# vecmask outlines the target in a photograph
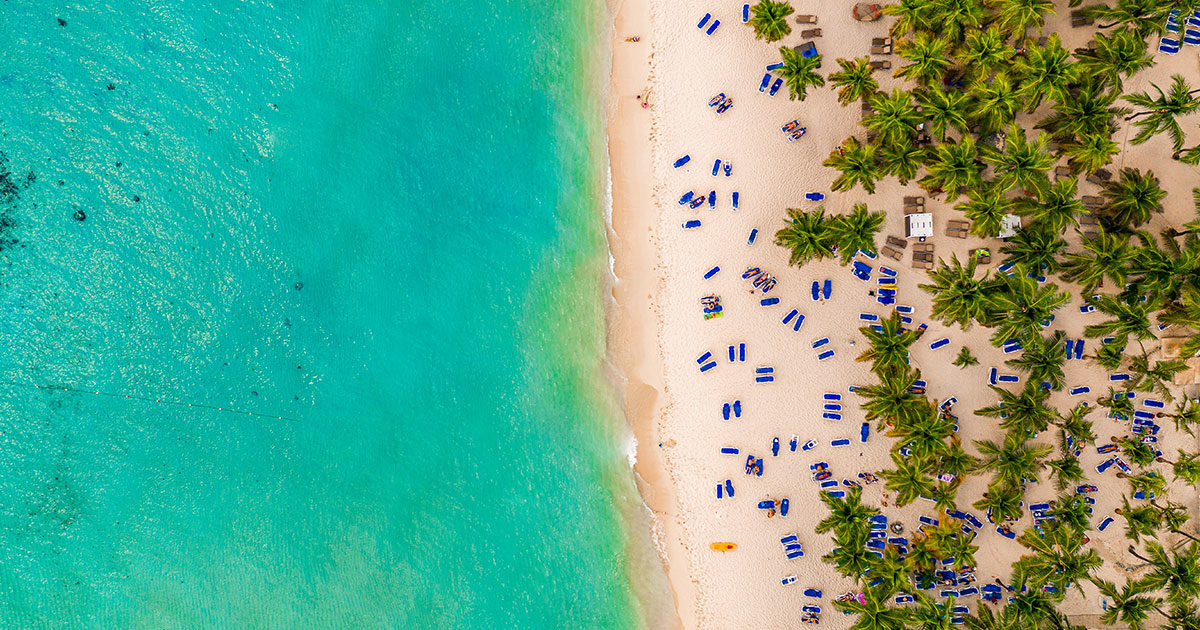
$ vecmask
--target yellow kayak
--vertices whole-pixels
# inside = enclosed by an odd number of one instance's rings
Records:
[[[738,546],[734,543],[726,542],[715,542],[710,544],[710,549],[723,552],[727,551],[736,550]]]

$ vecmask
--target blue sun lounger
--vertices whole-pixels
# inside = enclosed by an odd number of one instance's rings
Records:
[[[1095,307],[1090,304],[1086,304],[1079,307],[1081,313],[1091,313],[1095,311]]]
[[[1155,408],[1159,409],[1163,409],[1165,406],[1163,402],[1157,400],[1147,399],[1143,401],[1143,405],[1147,407]]]
[[[679,205],[685,205],[692,200],[695,194],[694,191],[687,191],[679,200]]]
[[[813,301],[819,301],[820,297],[820,290],[819,281],[813,280],[811,287],[811,296]]]
[[[833,447],[838,447],[847,446],[850,444],[850,440],[847,438],[840,438],[831,440],[830,445]]]
[[[1082,359],[1084,350],[1085,343],[1085,339],[1080,339],[1075,343],[1074,359]]]
[[[832,287],[831,280],[827,279],[823,282],[822,288],[822,292],[823,298],[827,300],[830,299]]]
[[[707,30],[705,34],[711,36],[717,29],[720,25],[720,19],[714,20]]]
[[[1158,52],[1170,55],[1178,53],[1180,49],[1180,45],[1178,40],[1165,37],[1161,37]]]
[[[930,349],[935,350],[945,346],[949,344],[950,340],[944,337],[930,344]]]
[[[1114,458],[1110,458],[1097,465],[1096,469],[1097,473],[1103,473],[1116,463]]]
[[[837,403],[823,403],[823,410],[826,411],[840,412],[842,410],[842,406]]]
[[[821,201],[825,199],[825,194],[818,192],[809,192],[804,194],[805,200],[814,201]]]
[[[822,396],[824,400],[837,401],[843,400],[841,394],[833,393],[826,393]]]
[[[923,524],[931,526],[937,526],[939,523],[938,519],[926,516],[920,516],[919,521]]]
[[[769,72],[765,73],[761,81],[759,89],[760,93],[765,92],[771,81],[772,76]]]
[[[798,332],[800,330],[805,318],[804,314],[799,314],[795,320],[793,324],[793,328],[794,332]]]
[[[782,319],[782,323],[786,325],[790,323],[792,319],[796,317],[799,313],[798,309],[793,309]]]
[[[674,168],[679,168],[686,164],[691,160],[690,155],[684,155],[676,160],[673,164]]]
[[[821,416],[825,419],[835,421],[841,421],[841,416],[839,413],[831,412],[824,412]]]
[[[717,176],[720,170],[720,166],[722,161],[720,158],[715,159],[712,171],[712,176]]]
[[[860,443],[866,443],[868,440],[870,432],[870,427],[867,422],[863,422],[860,429]]]
[[[998,375],[997,379],[999,382],[1010,383],[1019,383],[1019,377],[1015,375],[1002,374]]]
[[[1086,386],[1079,386],[1070,389],[1069,394],[1073,396],[1085,394],[1090,392],[1090,387]]]
[[[877,315],[869,313],[860,313],[859,318],[862,321],[875,322],[879,320],[879,318]]]
[[[1127,381],[1131,379],[1131,376],[1127,373],[1114,373],[1109,376],[1110,381]]]
[[[996,532],[1007,538],[1011,539],[1015,539],[1016,536],[1015,533],[1010,530],[1006,530],[1000,527],[996,527]]]
[[[742,10],[742,23],[747,23],[749,19],[750,9],[750,4],[744,4]]]
[[[730,454],[735,455],[739,454],[739,449],[735,447],[720,447],[720,454]]]
[[[768,306],[772,306],[778,304],[781,300],[777,297],[773,297],[769,298],[764,298],[760,300],[760,305],[765,307]]]
[[[1097,530],[1103,532],[1107,527],[1111,525],[1114,521],[1113,517],[1108,516],[1098,525]]]
[[[715,361],[710,362],[700,366],[700,371],[701,373],[709,371],[717,365]]]
[[[698,22],[697,27],[702,29],[709,21],[712,18],[711,13],[706,13],[700,21]]]
[[[689,220],[682,224],[682,229],[693,229],[697,228],[701,226],[701,221],[696,219],[692,219],[694,220]]]
[[[783,83],[782,79],[776,78],[771,87],[769,91],[769,96],[774,96],[779,90]]]
[[[716,196],[715,189],[708,194],[708,203],[711,209],[715,209],[716,205]]]
[[[989,384],[994,385],[997,383],[997,376],[998,372],[996,367],[990,368],[988,380]]]
[[[822,591],[819,589],[811,588],[807,588],[804,592],[805,597],[818,598],[822,598]]]
[[[731,200],[733,209],[736,210],[739,208],[739,200],[740,192],[734,191],[731,195]]]
[[[773,374],[773,367],[769,366],[762,366],[755,368],[755,374]]]
[[[835,351],[831,350],[826,350],[818,355],[818,360],[822,361],[835,356]]]
[[[825,491],[827,495],[831,497],[840,499],[846,496],[845,492],[841,490],[835,490],[831,491]]]
[[[758,229],[754,227],[749,234],[747,240],[747,245],[753,245],[756,239],[758,233]]]
[[[707,271],[703,276],[704,279],[709,279],[715,275],[720,271],[720,266],[715,266]]]
[[[812,343],[812,348],[817,349],[829,343],[829,338],[825,337],[817,340]]]
[[[769,72],[783,67],[785,65],[781,62],[775,62],[777,63],[770,64],[766,66],[766,70]]]

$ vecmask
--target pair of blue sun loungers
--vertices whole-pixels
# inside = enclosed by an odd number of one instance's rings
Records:
[[[710,13],[706,13],[704,17],[699,22],[697,25],[697,29],[704,29],[705,25],[709,25],[706,31],[706,35],[711,35],[716,31],[720,24],[720,19],[714,19]]]
[[[767,71],[763,76],[759,88],[759,93],[767,92],[769,96],[774,96],[779,91],[783,84],[783,80],[780,78],[775,78]],[[774,78],[774,83],[772,83],[772,78]],[[768,92],[768,84],[770,88]]]
[[[832,286],[831,280],[827,279],[822,283],[815,280],[812,283],[811,294],[814,301],[821,299],[830,299]]]

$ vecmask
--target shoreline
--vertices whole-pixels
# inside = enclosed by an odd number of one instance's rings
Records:
[[[607,318],[607,350],[613,381],[626,423],[635,440],[636,455],[631,469],[647,518],[630,517],[632,526],[649,526],[648,536],[672,599],[670,610],[661,610],[648,598],[643,598],[647,627],[696,627],[690,603],[696,601],[686,555],[679,532],[678,501],[658,442],[665,398],[665,371],[661,345],[661,317],[653,295],[661,289],[654,272],[662,266],[655,244],[657,217],[654,211],[652,169],[654,109],[643,109],[636,97],[651,86],[654,45],[650,0],[605,0],[611,24],[610,42],[611,64],[605,107],[610,205],[606,228],[611,272]],[[640,42],[626,42],[624,38],[637,34]],[[641,582],[631,575],[631,584]]]

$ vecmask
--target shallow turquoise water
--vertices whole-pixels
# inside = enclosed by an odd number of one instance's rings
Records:
[[[39,3],[7,2],[0,14],[0,132],[7,186],[1,186],[0,381],[73,386],[282,415],[291,421],[8,385],[0,387],[0,627],[624,627],[639,624],[639,605],[630,593],[621,520],[630,491],[611,404],[598,375],[603,350],[601,288],[604,248],[597,193],[602,151],[593,66],[600,47],[600,8],[570,2],[348,3],[175,2],[86,4],[52,13]]]

